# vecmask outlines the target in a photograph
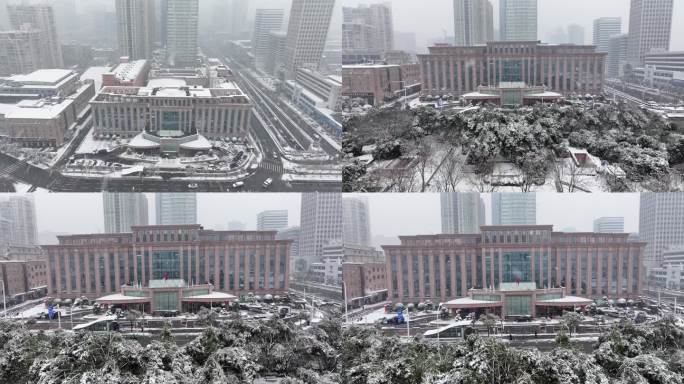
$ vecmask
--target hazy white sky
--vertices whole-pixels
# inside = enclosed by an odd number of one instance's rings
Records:
[[[290,226],[299,225],[301,196],[296,193],[230,193],[213,194],[197,194],[198,208],[198,221],[208,229],[226,229],[228,222],[236,220],[246,224],[246,229],[256,229],[256,215],[261,211],[273,209],[288,209]],[[104,231],[102,194],[92,193],[75,194],[65,193],[36,193],[34,196],[38,221],[38,232],[48,231],[58,233],[100,233]],[[154,223],[154,194],[146,194],[148,199],[150,223]]]
[[[606,216],[623,216],[625,220],[625,232],[638,232],[639,206],[639,194],[571,194],[537,193],[537,224],[553,225],[558,231],[571,227],[578,231],[593,231],[593,219]],[[372,236],[388,236],[430,234],[441,234],[440,209],[440,194],[386,194],[374,194],[352,195],[366,198],[369,203]],[[482,194],[485,205],[487,223],[491,225],[490,194]]]
[[[405,32],[415,32],[419,49],[426,46],[427,42],[445,35],[453,36],[454,32],[453,9],[453,0],[392,0],[388,1],[360,0],[337,0],[344,6],[385,2],[392,5],[395,30]],[[593,20],[600,17],[622,17],[623,33],[628,31],[630,0],[538,0],[539,8],[539,36],[543,40],[548,33],[560,27],[564,28],[571,24],[578,24],[584,27],[586,43],[591,43],[593,28]],[[674,8],[671,50],[684,50],[684,15],[684,0],[674,0]],[[498,29],[498,14],[499,0],[490,0],[494,8],[494,26]]]

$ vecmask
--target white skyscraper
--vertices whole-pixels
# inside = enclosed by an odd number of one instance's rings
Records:
[[[197,203],[196,194],[192,193],[157,193],[155,198],[156,204],[156,225],[163,225],[199,224],[197,220]]]
[[[176,67],[194,67],[197,63],[198,46],[199,42],[198,37],[198,27],[199,15],[198,0],[166,0],[166,6],[165,22],[166,30],[166,59],[168,65]]]
[[[485,44],[486,42],[494,40],[493,9],[492,5],[489,0],[454,0],[454,12],[455,46],[467,46]]]
[[[18,30],[30,26],[41,31],[41,50],[43,57],[43,68],[63,68],[64,64],[60,40],[59,40],[53,8],[48,5],[11,5],[7,7],[9,18],[13,28]]]
[[[500,0],[500,6],[499,10],[500,18],[500,36],[502,41],[537,41],[538,23],[538,0]]]
[[[37,222],[34,201],[32,196],[11,196],[6,200],[0,200],[0,220],[9,226],[9,236],[0,236],[0,238],[7,238],[10,245],[36,245]]]
[[[684,245],[684,193],[642,193],[640,197],[639,239],[647,243],[644,253],[645,265],[649,268],[659,267],[662,261],[662,251],[667,248],[675,246]]]
[[[368,5],[360,5],[356,7],[343,7],[343,26],[355,26],[347,30],[355,30],[361,33],[346,34],[346,38],[356,39],[363,39],[362,44],[370,51],[382,53],[393,49],[394,45],[394,32],[391,3],[387,2]],[[350,42],[343,41],[343,47],[354,45]]]
[[[288,225],[288,210],[269,210],[258,213],[257,218],[257,230],[262,231],[278,231],[287,227]]]
[[[442,233],[447,234],[451,233],[466,234],[473,234],[480,233],[480,227],[486,224],[484,203],[477,192],[469,193],[444,192],[440,194],[441,217]]]
[[[621,33],[621,17],[603,17],[594,20],[593,39],[593,43],[596,47],[596,52],[609,53],[609,46],[610,38]]]
[[[624,233],[624,217],[601,217],[594,220],[593,225],[593,231],[599,233]]]
[[[306,68],[318,70],[324,49],[333,11],[335,0],[293,0],[289,20],[284,66],[286,78],[293,79],[297,68]]]
[[[246,228],[244,222],[243,222],[235,220],[228,222],[227,230],[231,231],[244,231]]]
[[[492,225],[536,225],[536,193],[492,193]]]
[[[368,207],[368,203],[366,199],[358,198],[351,198],[345,197],[342,200],[343,214],[343,233],[344,231],[343,241],[344,245],[356,245],[369,246],[371,237],[370,232],[370,224]]]
[[[301,258],[309,265],[313,262],[319,262],[322,256],[322,250],[323,246],[333,241],[337,241],[342,240],[343,225],[342,222],[342,199],[340,193],[324,193],[315,192],[311,193],[303,193],[301,199],[301,225],[299,250]]]
[[[227,15],[228,31],[231,38],[237,40],[243,38],[246,31],[248,6],[248,0],[232,0],[228,8],[229,14]]]
[[[280,230],[276,235],[276,240],[293,240],[290,250],[291,250],[291,270],[295,272],[295,260],[299,259],[300,251],[299,253],[300,245],[300,235],[301,229],[298,225]]]
[[[22,30],[8,31],[0,31],[0,76],[9,76],[15,74],[29,73],[41,69],[47,68],[44,59],[44,42],[42,38],[43,33],[39,30],[31,28],[26,28]]]
[[[567,27],[568,35],[568,43],[578,45],[585,45],[585,29],[581,26],[576,24],[572,24]]]
[[[628,59],[633,65],[638,66],[643,65],[645,54],[654,51],[669,51],[671,34],[673,7],[673,0],[631,0],[629,31]]]
[[[116,7],[118,40],[119,52],[119,56],[128,56],[131,60],[140,59],[147,59],[151,58],[154,47],[155,31],[156,27],[155,8],[154,0],[116,0]]]
[[[623,70],[624,66],[627,62],[627,55],[629,43],[629,36],[626,34],[612,36],[609,40],[609,46],[606,67],[608,77],[615,78],[622,76],[624,71]]]
[[[140,193],[115,193],[103,192],[103,198],[104,220],[106,233],[126,233],[131,232],[131,227],[138,225],[149,225],[148,214],[148,202],[146,196]]]
[[[267,63],[271,54],[271,32],[276,32],[281,30],[283,24],[284,10],[280,9],[257,9],[255,17],[254,32],[252,40],[252,47],[256,65],[259,69],[265,69]]]

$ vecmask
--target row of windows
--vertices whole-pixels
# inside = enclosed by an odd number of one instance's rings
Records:
[[[82,292],[97,292],[99,283],[99,290],[103,292],[116,292],[123,284],[147,284],[148,280],[168,278],[176,279],[183,278],[189,283],[199,284],[209,282],[216,285],[220,289],[232,290],[285,288],[287,251],[283,246],[276,262],[276,248],[258,250],[254,249],[221,249],[217,252],[213,249],[208,249],[198,255],[194,250],[183,250],[182,259],[178,250],[164,251],[145,251],[137,255],[127,251],[95,254],[89,254],[79,251],[72,254],[57,256],[53,254],[49,255],[50,272],[59,270],[59,276],[53,272],[48,275],[53,290],[67,291],[68,286],[73,292],[80,286]],[[259,265],[259,276],[256,276],[256,265]],[[276,266],[278,270],[278,283],[276,284]],[[270,272],[266,276],[266,263]],[[215,281],[217,271],[219,281]],[[126,282],[126,272],[130,278]],[[105,275],[109,268],[109,276]]]
[[[395,298],[423,296],[446,297],[465,296],[462,285],[464,279],[466,288],[496,288],[503,282],[517,282],[534,281],[538,288],[567,287],[572,294],[583,295],[610,295],[618,292],[636,292],[638,288],[639,264],[639,249],[623,250],[620,257],[617,253],[598,249],[579,251],[562,249],[554,254],[544,250],[506,252],[488,251],[481,255],[465,254],[431,255],[390,255],[390,267],[392,291]],[[441,291],[442,266],[444,264],[445,292]]]

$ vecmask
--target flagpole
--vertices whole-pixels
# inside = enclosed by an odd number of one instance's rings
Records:
[[[406,313],[407,311],[406,321],[407,319],[407,337],[410,337],[410,312],[407,307]]]

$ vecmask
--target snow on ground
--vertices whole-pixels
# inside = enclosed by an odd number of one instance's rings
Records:
[[[38,316],[39,314],[47,312],[47,308],[46,308],[44,303],[40,302],[42,303],[37,304],[22,311],[17,314],[16,317],[23,318],[34,318]]]
[[[359,319],[356,319],[352,321],[355,324],[375,324],[379,320],[386,318],[389,319],[396,315],[396,313],[385,313],[384,307],[376,310],[363,316]]]
[[[27,184],[20,182],[16,183],[14,183],[15,193],[22,194],[28,193],[28,191],[33,187],[29,184]]]
[[[114,145],[115,147],[115,142],[109,139],[101,140],[103,139],[95,139],[93,135],[94,129],[91,129],[85,137],[77,149],[75,154],[79,155],[83,155],[92,154],[97,152],[101,150],[111,150]]]

